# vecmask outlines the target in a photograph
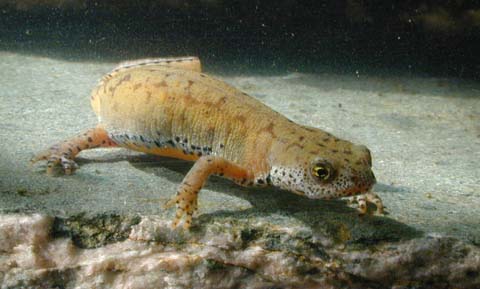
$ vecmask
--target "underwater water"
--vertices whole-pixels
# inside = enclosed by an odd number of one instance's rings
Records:
[[[480,82],[480,7],[472,2],[436,4],[393,1],[282,1],[271,7],[268,1],[223,2],[219,1],[103,2],[79,1],[0,1],[0,241],[0,280],[1,288],[42,287],[91,288],[122,288],[149,282],[151,288],[289,288],[300,286],[342,288],[348,284],[356,288],[388,288],[402,284],[441,288],[475,288],[480,285]],[[97,119],[90,105],[90,93],[101,77],[112,70],[119,62],[131,59],[198,55],[205,73],[224,81],[254,97],[297,123],[315,127],[370,148],[377,183],[372,190],[382,198],[388,215],[360,217],[345,201],[312,200],[275,188],[245,188],[218,177],[211,177],[199,195],[199,209],[191,232],[174,231],[168,226],[176,213],[161,206],[172,197],[193,163],[114,148],[83,151],[78,159],[79,169],[71,176],[46,177],[44,164],[29,165],[29,160],[40,150],[96,125]],[[419,275],[391,273],[418,269]],[[436,271],[431,268],[449,264],[448,270]],[[404,255],[407,261],[394,259],[392,255]]]

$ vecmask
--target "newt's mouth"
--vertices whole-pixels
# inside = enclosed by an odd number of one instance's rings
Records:
[[[347,189],[342,192],[343,195],[346,196],[350,196],[363,194],[367,193],[371,191],[373,187],[376,182],[372,182],[371,184],[359,186],[355,186]]]

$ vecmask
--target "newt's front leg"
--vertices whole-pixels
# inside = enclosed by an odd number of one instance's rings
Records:
[[[165,208],[169,208],[176,204],[177,209],[175,218],[172,224],[174,228],[178,225],[182,217],[185,215],[184,229],[188,229],[191,225],[192,220],[192,216],[198,207],[197,202],[199,192],[210,175],[215,174],[222,175],[233,180],[251,179],[252,175],[246,170],[219,157],[209,156],[203,156],[198,159],[183,180],[178,189],[176,196],[165,204]]]
[[[78,166],[74,161],[75,156],[82,150],[103,147],[113,147],[117,145],[108,137],[108,133],[101,127],[98,127],[90,129],[76,136],[56,144],[41,152],[31,159],[32,164],[41,160],[47,160],[47,175],[53,175],[54,169],[55,166],[60,164],[67,175],[71,175]]]

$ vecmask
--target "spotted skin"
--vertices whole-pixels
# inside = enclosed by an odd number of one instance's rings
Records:
[[[376,204],[378,214],[383,212],[383,205],[380,199],[370,191],[375,182],[370,151],[364,146],[340,139],[322,130],[297,124],[271,109],[259,101],[223,82],[202,73],[200,61],[195,56],[175,59],[148,59],[125,62],[103,77],[91,94],[91,103],[99,121],[97,127],[38,154],[32,161],[47,160],[47,172],[51,175],[53,166],[60,164],[66,174],[72,174],[76,166],[73,159],[82,150],[97,147],[119,146],[147,153],[192,161],[196,162],[178,188],[176,196],[166,203],[167,208],[177,205],[177,212],[172,225],[176,227],[184,217],[183,228],[189,228],[192,222],[192,216],[198,207],[197,198],[199,192],[210,175],[215,174],[229,179],[242,186],[276,186],[314,199],[328,199],[362,195],[356,200],[361,214],[367,213],[367,202]]]
[[[47,160],[47,175],[54,175],[55,166],[60,165],[65,173],[68,175],[72,174],[78,166],[74,161],[75,157],[81,150],[103,147],[114,147],[117,145],[108,137],[108,133],[100,127],[89,129],[78,135],[65,141],[58,143],[43,151],[37,154],[31,161],[32,164],[41,160]]]

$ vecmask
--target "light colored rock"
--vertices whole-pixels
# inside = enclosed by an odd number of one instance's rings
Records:
[[[324,246],[310,239],[310,249],[325,250],[320,254],[313,254],[304,248],[308,238],[300,238],[312,233],[307,227],[289,227],[273,226],[266,223],[256,225],[250,222],[233,222],[223,231],[215,224],[208,224],[205,230],[187,233],[172,229],[160,218],[155,216],[143,217],[139,224],[131,226],[128,239],[92,249],[83,249],[76,247],[69,238],[56,238],[44,233],[54,231],[52,218],[39,215],[0,215],[0,235],[5,244],[0,252],[0,282],[3,288],[40,288],[46,287],[79,288],[262,288],[279,286],[283,288],[344,288],[349,285],[356,288],[368,286],[388,288],[401,284],[407,286],[414,285],[438,288],[475,288],[480,285],[480,249],[451,238],[432,236],[396,243],[381,244],[362,249],[346,248],[339,246]],[[273,236],[282,236],[282,243],[290,244],[290,250],[272,247]],[[248,227],[257,231],[255,236],[241,236]],[[177,238],[184,238],[183,243]]]

